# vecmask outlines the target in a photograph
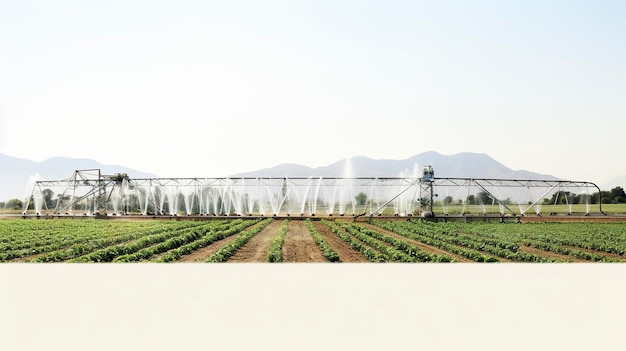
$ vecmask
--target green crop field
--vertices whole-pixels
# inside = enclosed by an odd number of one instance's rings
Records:
[[[626,261],[626,227],[625,223],[571,222],[530,223],[462,222],[433,222],[416,219],[390,220],[372,218],[367,222],[355,222],[350,219],[295,220],[230,218],[204,221],[60,219],[50,220],[10,219],[0,220],[0,262],[175,262],[194,257],[194,262],[229,262],[238,261],[280,262],[285,258],[294,262],[621,262]],[[292,252],[306,253],[293,256]]]

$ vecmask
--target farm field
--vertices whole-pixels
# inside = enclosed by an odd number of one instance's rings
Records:
[[[506,262],[626,262],[626,226],[622,223],[609,223],[535,222],[531,223],[461,222],[433,222],[416,219],[401,220],[372,219],[368,222],[355,222],[350,219],[320,219],[229,218],[199,221],[150,220],[146,221],[85,219],[79,220],[40,220],[6,219],[0,221],[0,262],[73,262],[80,263],[103,262],[171,262],[216,263],[220,262],[351,263],[382,262],[416,263],[421,262]]]

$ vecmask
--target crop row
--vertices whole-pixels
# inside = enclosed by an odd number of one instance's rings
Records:
[[[136,240],[124,243],[120,245],[112,246],[91,252],[88,254],[69,260],[69,262],[110,262],[119,256],[131,254],[155,244],[160,243],[175,237],[194,232],[198,235],[203,234],[208,231],[214,226],[219,224],[204,223],[200,222],[199,228],[194,227],[188,228],[184,228],[168,231],[163,231],[152,235],[144,236]]]
[[[596,250],[602,252],[619,254],[624,248],[624,227],[603,223],[594,223],[592,226],[586,223],[548,223],[538,224],[532,223],[520,225],[514,224],[486,225],[482,223],[441,223],[433,225],[445,230],[468,233],[483,240],[490,240],[500,242],[511,242],[515,245],[524,245],[556,253],[567,255],[581,259],[598,262],[615,262],[619,260],[596,253],[586,252],[580,249]]]
[[[542,241],[525,239],[523,243],[528,246],[537,248],[543,250],[571,256],[585,260],[597,262],[620,262],[620,260],[616,259],[593,253],[591,253],[572,248],[563,247],[563,246],[547,242]]]
[[[387,261],[402,262],[415,262],[418,260],[416,258],[411,256],[404,252],[393,247],[381,240],[376,239],[361,232],[357,229],[348,225],[346,227],[345,223],[337,223],[338,225],[351,235],[367,245],[380,252],[385,256]]]
[[[233,223],[227,228],[220,227],[208,232],[205,236],[197,240],[179,247],[171,250],[161,257],[160,262],[172,262],[178,260],[183,256],[191,253],[196,250],[207,246],[217,241],[224,239],[242,231],[244,229],[257,223],[260,221],[256,219],[254,220],[248,220],[237,223]]]
[[[444,235],[438,235],[422,228],[421,229],[414,226],[411,222],[373,221],[372,224],[400,235],[429,245],[434,246],[457,255],[462,256],[474,261],[481,262],[500,262],[497,258],[492,256],[486,255],[476,250],[446,242]]]
[[[30,255],[34,254],[45,253],[30,260],[32,262],[56,262],[68,260],[76,257],[83,256],[110,246],[139,239],[147,236],[156,235],[168,230],[172,231],[190,229],[201,225],[201,223],[193,223],[185,226],[181,225],[171,225],[161,224],[157,226],[152,226],[146,229],[141,229],[137,227],[129,232],[118,234],[115,232],[111,233],[103,232],[96,232],[94,239],[90,239],[94,236],[91,232],[86,238],[82,232],[74,232],[77,237],[74,244],[70,245],[56,245],[52,245],[36,247],[28,251]]]
[[[289,222],[287,219],[284,219],[278,232],[273,241],[269,251],[267,261],[275,263],[282,262],[283,258],[282,253],[282,248],[285,238],[286,234],[288,230]]]
[[[74,221],[38,220],[34,221],[16,220],[2,220],[0,223],[0,251],[12,249],[26,248],[33,244],[37,244],[47,238],[52,238],[58,241],[60,237],[68,236],[71,237],[71,232],[66,231],[69,227],[73,230],[82,231],[93,229],[96,227],[103,227],[108,225],[91,220],[79,221]]]
[[[353,223],[337,223],[349,233],[363,241],[384,252],[391,251],[400,262],[452,262],[453,260],[450,256],[433,254],[422,251],[417,247],[405,241],[396,238],[390,235]],[[398,255],[394,253],[399,251],[404,255]],[[390,250],[388,245],[390,245],[396,250]],[[410,257],[403,256],[407,255]]]
[[[258,223],[257,225],[252,227],[245,230],[232,241],[224,246],[214,254],[209,257],[206,262],[217,263],[221,262],[225,262],[229,258],[241,247],[249,240],[258,233],[262,230],[274,220],[271,218],[266,218]]]
[[[60,250],[70,247],[76,244],[84,244],[88,242],[92,242],[96,245],[103,245],[106,241],[115,242],[120,237],[128,237],[128,233],[134,233],[137,226],[97,226],[95,222],[89,221],[91,223],[79,223],[58,221],[62,226],[54,225],[53,230],[47,231],[40,231],[36,234],[29,235],[25,235],[25,238],[17,238],[13,241],[9,243],[4,243],[0,248],[0,261],[4,261],[17,258]],[[162,231],[162,225],[156,224],[142,230],[142,232],[146,232],[153,228],[155,232]]]
[[[323,219],[321,221],[324,225],[328,226],[330,230],[340,238],[346,242],[351,245],[352,248],[356,250],[364,256],[368,261],[373,262],[385,262],[389,260],[388,256],[370,247],[361,241],[357,239],[346,233],[344,229],[340,227],[337,223]]]
[[[459,231],[450,231],[449,228],[442,230],[443,226],[440,224],[421,222],[411,222],[413,226],[424,229],[424,233],[432,238],[439,239],[457,245],[473,249],[513,261],[522,262],[561,262],[557,260],[547,257],[539,256],[520,250],[518,244],[509,240],[491,238],[467,234]]]
[[[340,260],[339,256],[335,251],[326,241],[323,237],[315,228],[308,217],[305,222],[309,230],[317,245],[321,251],[324,257],[330,262],[337,262]]]
[[[132,262],[146,260],[155,255],[160,254],[179,247],[196,241],[215,231],[234,226],[241,223],[240,218],[239,220],[214,226],[204,226],[199,230],[190,231],[169,239],[163,242],[141,249],[136,252],[116,257],[112,262]]]
[[[576,227],[572,225],[556,226],[544,226],[545,230],[536,230],[530,236],[527,232],[523,237],[554,244],[570,246],[624,256],[626,253],[626,230],[623,224],[617,225],[613,223],[594,226],[584,223]]]
[[[438,255],[424,252],[415,246],[407,242],[398,239],[389,235],[367,228],[355,223],[349,223],[337,221],[333,222],[322,220],[322,222],[330,228],[332,232],[351,245],[354,249],[358,251],[371,262],[428,262],[432,261],[437,262],[449,262],[453,261],[451,257],[443,255]]]

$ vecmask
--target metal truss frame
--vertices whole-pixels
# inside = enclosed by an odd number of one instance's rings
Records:
[[[420,178],[380,177],[362,177],[344,178],[340,177],[296,178],[283,177],[201,178],[130,178],[125,174],[104,175],[99,169],[76,170],[70,178],[56,181],[44,180],[36,181],[31,194],[38,216],[41,209],[50,210],[42,199],[44,188],[56,188],[59,194],[53,214],[71,214],[80,203],[84,212],[98,215],[112,210],[116,214],[127,214],[122,208],[129,197],[134,196],[144,215],[149,207],[158,215],[165,215],[168,209],[170,215],[177,215],[183,204],[188,215],[192,213],[191,209],[198,208],[200,214],[229,215],[250,215],[254,213],[316,215],[323,206],[327,214],[380,215],[392,205],[394,215],[409,215],[434,216],[434,205],[443,203],[438,197],[455,189],[457,201],[464,203],[461,215],[465,214],[466,199],[471,195],[483,193],[499,206],[501,215],[523,215],[533,208],[540,207],[545,197],[565,189],[575,190],[584,189],[583,193],[591,195],[590,189],[596,189],[601,197],[601,191],[594,183],[582,181],[467,178],[436,178],[431,168]],[[523,201],[511,201],[506,197],[512,191],[527,192]],[[367,204],[357,204],[354,198],[361,193],[365,194]],[[599,199],[599,212],[604,214]],[[519,206],[519,212],[513,209],[514,205]]]

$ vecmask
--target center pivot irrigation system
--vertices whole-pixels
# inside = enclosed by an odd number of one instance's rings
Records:
[[[601,199],[593,199],[594,194],[601,195],[600,189],[593,183],[580,181],[459,178],[435,178],[432,166],[424,166],[420,176],[390,178],[385,177],[353,178],[328,177],[290,178],[286,177],[198,178],[146,178],[134,179],[123,173],[105,175],[98,169],[76,170],[70,178],[56,181],[42,180],[35,181],[31,195],[26,200],[23,216],[155,216],[290,216],[309,217],[340,216],[419,216],[423,217],[456,216],[493,216],[558,215],[579,215],[602,214]]]

